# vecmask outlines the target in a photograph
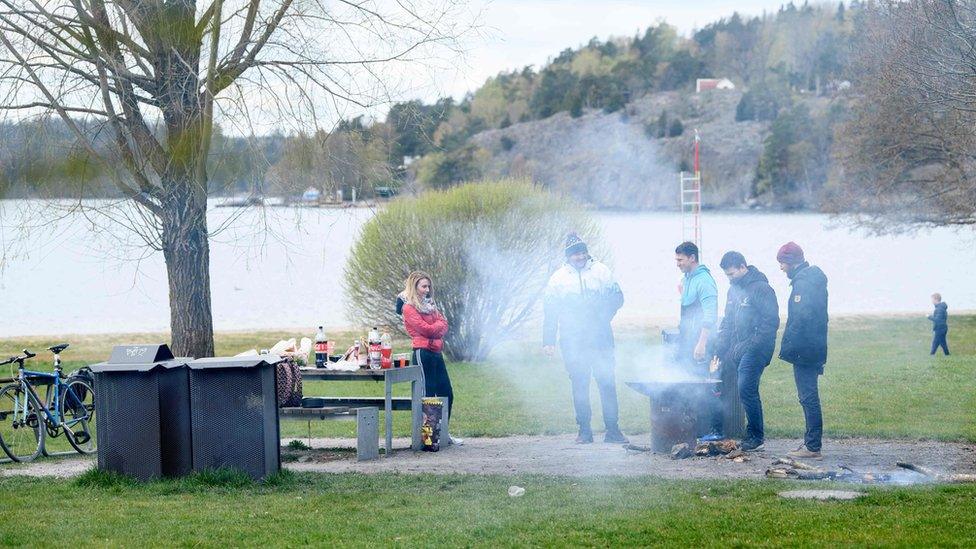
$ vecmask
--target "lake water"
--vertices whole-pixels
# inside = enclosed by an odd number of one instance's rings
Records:
[[[82,214],[54,221],[45,218],[46,202],[0,201],[0,337],[25,335],[165,331],[169,329],[168,292],[162,255],[141,251],[134,235],[119,229],[100,231]],[[929,230],[912,235],[876,237],[835,227],[829,217],[813,214],[705,213],[703,221],[704,260],[715,275],[723,302],[728,283],[716,264],[724,250],[737,249],[769,276],[782,304],[790,289],[774,258],[777,248],[789,239],[802,245],[809,260],[823,269],[829,278],[830,306],[832,314],[907,312],[928,315],[931,308],[928,295],[938,290],[950,306],[950,312],[976,308],[976,249],[973,231]],[[226,208],[213,208],[209,213],[210,228],[231,225],[215,237],[211,247],[213,313],[216,330],[296,328],[310,334],[318,323],[333,327],[347,327],[340,282],[348,248],[373,212],[365,209],[340,210],[273,208],[240,212]],[[610,262],[627,300],[617,319],[622,323],[676,319],[678,307],[676,287],[680,277],[673,260],[673,248],[682,238],[681,216],[676,213],[595,213],[613,257]],[[27,205],[37,209],[34,226],[29,232],[16,228],[17,213]]]

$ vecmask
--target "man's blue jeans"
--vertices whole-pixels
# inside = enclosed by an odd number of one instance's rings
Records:
[[[591,433],[590,378],[595,378],[599,390],[605,427],[609,431],[618,430],[618,402],[615,381],[615,367],[614,352],[612,348],[581,352],[564,349],[563,354],[564,363],[571,381],[573,400],[577,422],[581,431]]]
[[[817,452],[821,450],[823,427],[822,414],[818,388],[818,378],[823,372],[823,364],[793,364],[794,377],[800,403],[803,409],[805,420],[804,444],[808,450]]]
[[[755,353],[748,352],[740,359],[737,370],[737,380],[740,399],[745,410],[747,421],[746,440],[764,441],[764,426],[762,405],[759,391],[760,379],[765,367]]]

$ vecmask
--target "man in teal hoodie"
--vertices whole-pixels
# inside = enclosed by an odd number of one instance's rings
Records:
[[[675,250],[676,264],[684,275],[681,287],[681,318],[679,326],[678,361],[695,374],[705,376],[708,370],[707,360],[711,355],[707,347],[717,322],[717,286],[707,267],[700,264],[699,248],[693,242],[682,242]],[[710,421],[712,432],[702,438],[710,440],[722,439],[722,422],[720,401],[716,398],[705,404],[710,410]]]

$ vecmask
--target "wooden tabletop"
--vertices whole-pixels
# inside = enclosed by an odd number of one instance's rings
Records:
[[[323,368],[306,367],[299,369],[304,379],[309,379],[348,380],[365,380],[369,379],[382,380],[390,373],[399,372],[408,372],[412,373],[420,366],[412,365],[402,368],[375,369],[361,369],[354,371],[330,370]]]

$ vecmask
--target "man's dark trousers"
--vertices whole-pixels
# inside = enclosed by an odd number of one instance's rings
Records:
[[[582,430],[590,431],[591,426],[590,383],[591,376],[595,378],[600,395],[604,422],[607,429],[618,429],[618,403],[615,382],[615,364],[612,347],[610,349],[582,352],[568,352],[563,348],[563,359],[571,381],[576,420]]]
[[[821,449],[823,427],[821,407],[818,389],[818,378],[823,372],[823,364],[793,364],[794,377],[800,403],[803,409],[806,428],[804,438],[804,443],[807,449],[818,453]]]
[[[947,344],[947,330],[943,330],[941,331],[934,331],[934,336],[931,348],[930,354],[934,355],[939,347],[942,348],[945,355],[950,355]]]
[[[745,410],[747,422],[746,440],[764,441],[764,425],[762,405],[759,392],[760,379],[765,367],[755,352],[748,352],[740,359],[737,370],[737,380],[740,399]]]

